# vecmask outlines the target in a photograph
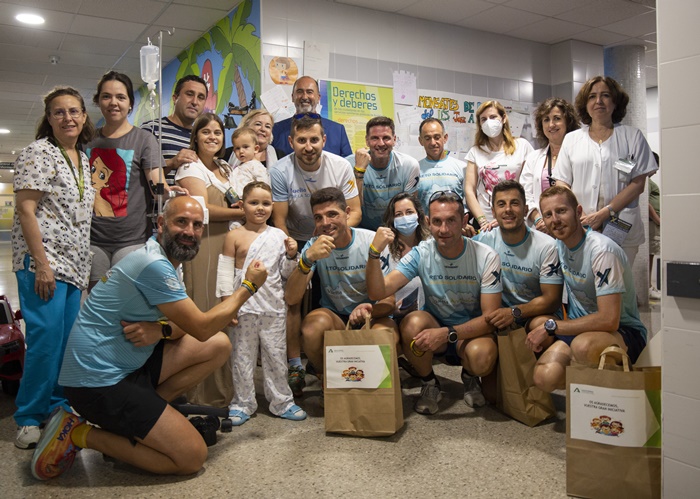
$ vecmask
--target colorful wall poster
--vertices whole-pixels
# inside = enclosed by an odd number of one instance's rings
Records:
[[[244,114],[250,110],[260,107],[261,75],[260,0],[243,0],[230,13],[180,54],[178,58],[163,68],[163,80],[157,85],[162,91],[162,115],[167,116],[171,113],[172,97],[177,80],[186,75],[195,74],[200,76],[207,82],[208,96],[205,106],[205,110],[219,115],[227,126],[227,144],[230,144],[230,136]],[[150,107],[147,87],[144,85],[138,89],[135,101],[135,111],[132,116],[134,123],[138,124],[158,117],[158,110]]]
[[[354,151],[362,147],[366,147],[365,136],[365,126],[368,120],[376,116],[394,117],[393,89],[389,87],[367,85],[356,83],[349,83],[327,80],[321,80],[319,84],[320,88],[320,95],[321,115],[344,125],[351,145]]]
[[[417,106],[397,106],[396,118],[397,132],[403,139],[396,149],[420,159],[426,156],[424,150],[418,141],[420,123],[427,118],[436,118],[442,121],[448,136],[446,148],[454,156],[462,160],[473,145],[476,128],[476,111],[481,104],[490,99],[486,97],[463,95],[447,92],[418,89]],[[531,115],[536,106],[531,103],[517,102],[506,100],[499,100],[511,118],[512,131],[516,137],[520,136],[531,142],[537,148],[534,137],[534,120]]]

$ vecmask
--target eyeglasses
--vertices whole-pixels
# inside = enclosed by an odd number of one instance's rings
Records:
[[[293,119],[297,120],[301,119],[305,117],[308,117],[312,119],[321,119],[321,115],[314,113],[306,112],[308,113],[300,113],[293,116]]]
[[[443,197],[450,201],[456,201],[463,205],[463,201],[460,195],[455,192],[451,190],[440,190],[442,191],[437,191],[432,194],[429,199],[429,204],[442,197]]]
[[[50,114],[51,117],[57,120],[64,120],[69,116],[73,119],[77,119],[83,115],[83,110],[78,108],[72,108],[68,110],[63,109],[53,110]]]

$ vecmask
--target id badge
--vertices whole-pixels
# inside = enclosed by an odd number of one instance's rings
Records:
[[[79,207],[74,213],[74,219],[76,223],[80,223],[88,221],[90,218],[90,214],[86,208],[84,207]]]

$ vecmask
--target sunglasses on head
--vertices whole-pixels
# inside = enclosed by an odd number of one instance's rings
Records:
[[[442,191],[437,191],[432,194],[429,199],[429,204],[430,204],[437,199],[444,196],[450,200],[456,201],[460,203],[463,203],[461,196],[455,192],[450,190],[440,190]]]
[[[293,119],[298,120],[307,117],[314,119],[321,119],[321,115],[314,113],[306,112],[308,113],[300,113],[293,116]]]

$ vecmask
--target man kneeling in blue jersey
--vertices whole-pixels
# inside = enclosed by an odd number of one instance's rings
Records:
[[[498,254],[488,246],[461,236],[466,223],[464,205],[460,196],[452,191],[436,191],[429,199],[429,226],[433,238],[422,242],[401,259],[396,269],[384,277],[378,262],[370,259],[367,266],[367,282],[369,298],[380,299],[393,294],[417,276],[421,279],[426,299],[425,310],[411,312],[401,321],[400,330],[404,354],[422,379],[421,395],[415,405],[416,412],[430,415],[438,412],[441,395],[440,385],[433,371],[432,364],[433,357],[442,357],[449,365],[462,366],[461,378],[465,385],[464,400],[469,407],[481,407],[486,403],[478,377],[486,376],[493,370],[497,357],[497,348],[493,333],[497,329],[484,319],[501,306],[501,263]],[[375,250],[382,252],[394,238],[392,230],[386,227],[380,227],[372,244]]]
[[[640,320],[631,269],[623,250],[609,238],[582,225],[581,221],[582,209],[572,191],[564,186],[554,186],[543,192],[540,198],[540,210],[548,230],[558,240],[557,245],[568,296],[567,320],[548,320],[529,333],[526,342],[533,351],[538,351],[552,337],[557,338],[539,359],[534,371],[534,383],[543,390],[550,391],[565,388],[565,369],[572,359],[582,363],[597,364],[601,352],[610,345],[617,345],[627,351],[631,361],[635,362],[646,344],[646,329]]]

